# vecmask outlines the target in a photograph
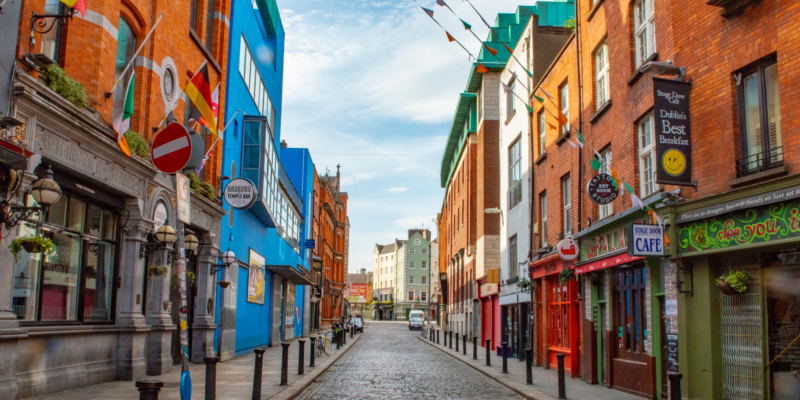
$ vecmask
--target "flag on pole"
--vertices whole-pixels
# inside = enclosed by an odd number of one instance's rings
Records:
[[[198,108],[193,105],[189,117],[189,123],[196,122],[207,127],[211,130],[211,128],[206,120],[201,114]],[[221,85],[219,82],[216,88],[211,97],[212,104],[212,108],[214,112],[214,116],[218,119],[219,111],[219,90]]]
[[[117,134],[117,142],[121,150],[127,157],[131,156],[130,150],[124,135],[130,129],[131,119],[134,109],[134,95],[135,73],[132,73],[125,95],[115,99],[113,106],[113,115],[117,115],[113,121],[113,127]]]
[[[60,0],[61,3],[65,4],[68,8],[73,8],[81,13],[81,17],[85,19],[86,15],[87,9],[85,0]]]
[[[213,107],[213,103],[210,88],[208,69],[207,62],[205,61],[199,70],[185,88],[185,92],[191,101],[194,107],[198,109],[201,116],[209,123],[207,126],[215,136],[217,132],[216,125],[216,119]]]

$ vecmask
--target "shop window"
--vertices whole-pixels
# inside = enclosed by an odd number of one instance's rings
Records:
[[[509,208],[512,208],[519,204],[522,200],[522,183],[521,176],[522,172],[521,153],[521,139],[518,139],[509,146],[508,151],[509,175]]]
[[[616,285],[615,304],[616,308],[614,321],[617,325],[618,351],[624,353],[645,353],[644,343],[647,338],[646,323],[646,290],[647,278],[646,267],[622,269],[616,275]]]
[[[778,71],[777,62],[773,57],[742,74],[737,74],[740,121],[741,160],[737,163],[737,175],[741,176],[765,169],[782,165],[783,160]]]
[[[85,202],[64,192],[58,202],[52,206],[38,228],[35,224],[24,223],[21,228],[21,236],[33,235],[46,237],[54,242],[55,254],[32,254],[22,251],[14,265],[13,313],[22,321],[105,323],[113,321],[114,309],[114,285],[119,247],[117,236],[119,221],[117,213],[113,209]]]
[[[517,278],[518,274],[517,255],[517,234],[508,239],[509,268],[509,278],[512,279]]]
[[[571,330],[574,328],[570,322],[570,318],[573,306],[571,298],[572,291],[576,289],[569,284],[562,286],[558,280],[558,276],[553,276],[548,280],[549,298],[549,302],[548,306],[549,310],[548,316],[550,320],[549,328],[550,332],[549,338],[549,345],[551,348],[568,349],[572,348],[571,337]]]
[[[654,0],[638,0],[634,5],[634,27],[635,49],[635,59],[637,68],[641,66],[651,55],[655,53],[654,5]]]
[[[639,166],[640,176],[640,196],[644,198],[654,193],[658,187],[655,181],[655,143],[653,139],[653,127],[654,119],[652,114],[651,114],[638,123]]]

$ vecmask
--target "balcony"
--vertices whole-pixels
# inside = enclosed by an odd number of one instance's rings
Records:
[[[783,156],[783,151],[782,146],[762,152],[754,154],[743,158],[736,161],[736,175],[738,179],[749,175],[759,174],[769,170],[775,169],[784,165]]]

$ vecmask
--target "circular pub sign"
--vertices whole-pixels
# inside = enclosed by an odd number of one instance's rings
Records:
[[[257,191],[254,185],[247,179],[238,178],[230,181],[226,186],[224,192],[225,201],[232,207],[238,209],[248,209],[255,203],[257,196]]]
[[[613,202],[619,195],[619,190],[618,186],[615,186],[612,176],[607,174],[599,174],[595,176],[588,182],[586,191],[594,202],[604,205]]]
[[[562,260],[571,261],[577,258],[578,254],[578,245],[574,240],[570,239],[563,239],[558,243],[556,248],[559,256]]]

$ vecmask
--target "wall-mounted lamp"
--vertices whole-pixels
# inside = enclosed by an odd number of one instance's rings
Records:
[[[36,207],[29,207],[11,206],[8,200],[0,202],[0,222],[5,223],[8,228],[16,226],[20,220],[24,220],[29,218],[34,214],[39,212],[46,213],[50,206],[54,204],[59,200],[62,193],[59,185],[53,179],[53,172],[49,166],[44,173],[44,177],[34,182],[31,189],[30,194],[39,205]],[[13,170],[12,174],[17,174]]]
[[[224,253],[220,257],[223,263],[214,265],[211,268],[211,276],[222,270],[227,268],[232,264],[236,263],[236,256],[230,249]]]
[[[156,243],[141,243],[139,258],[144,258],[156,249],[161,249],[174,242],[177,236],[175,230],[169,224],[168,219],[157,231],[154,236]],[[177,256],[177,251],[171,251],[168,255],[168,262],[170,265]]]

